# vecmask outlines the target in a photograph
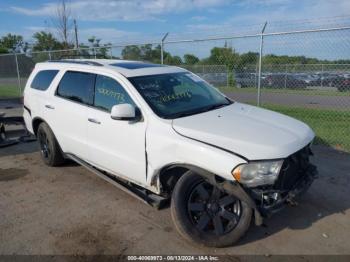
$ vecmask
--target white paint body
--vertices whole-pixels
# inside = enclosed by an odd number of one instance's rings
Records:
[[[93,165],[112,174],[131,181],[156,193],[160,192],[158,177],[159,172],[162,168],[174,164],[188,164],[202,168],[228,180],[233,180],[231,173],[232,169],[238,165],[253,160],[285,158],[309,144],[314,139],[314,133],[307,125],[299,121],[281,114],[236,102],[229,106],[199,114],[172,120],[162,119],[156,115],[126,77],[188,71],[175,67],[160,67],[137,69],[131,70],[108,65],[119,61],[103,60],[95,60],[105,66],[97,66],[63,63],[38,63],[28,80],[24,93],[24,104],[30,111],[24,109],[24,117],[27,129],[34,134],[33,121],[39,118],[45,121],[50,127],[64,152],[73,154]],[[110,113],[56,96],[55,93],[60,80],[67,70],[98,74],[111,77],[121,84],[141,111],[143,120],[136,122],[117,120],[112,119]],[[31,82],[38,71],[50,69],[60,70],[47,90],[43,91],[36,90],[30,87]],[[88,121],[88,119],[95,119],[99,124]]]

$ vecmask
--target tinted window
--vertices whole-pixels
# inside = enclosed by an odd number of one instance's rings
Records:
[[[131,98],[120,84],[112,78],[100,75],[97,75],[96,79],[95,90],[95,99],[94,103],[95,107],[97,107],[107,111],[111,111],[111,109],[114,105],[121,104],[125,103],[134,104]]]
[[[68,71],[64,75],[59,84],[57,91],[57,95],[74,101],[87,104],[92,105],[95,79],[96,75],[94,74],[80,72],[76,72]]]
[[[42,90],[47,90],[51,83],[54,77],[57,75],[58,71],[59,70],[42,70],[44,71],[39,71],[34,78],[31,84],[31,86],[33,89]]]

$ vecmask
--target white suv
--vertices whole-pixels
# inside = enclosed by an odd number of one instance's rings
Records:
[[[233,101],[196,75],[181,68],[140,62],[117,60],[61,60],[37,64],[28,81],[24,94],[24,117],[27,129],[38,137],[43,161],[50,166],[59,166],[67,157],[88,168],[99,176],[148,203],[158,207],[165,205],[171,199],[171,213],[177,229],[186,238],[206,245],[219,247],[233,244],[246,232],[253,217],[258,225],[262,224],[262,219],[278,210],[308,188],[317,174],[316,168],[309,162],[310,146],[315,134],[306,124],[278,113]]]

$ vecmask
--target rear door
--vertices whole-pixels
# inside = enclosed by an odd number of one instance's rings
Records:
[[[24,91],[24,108],[23,115],[26,126],[29,130],[29,131],[33,132],[32,127],[32,117],[42,117],[44,110],[45,103],[49,92],[49,88],[59,71],[60,70],[54,69],[37,69],[30,77]]]
[[[61,147],[64,152],[73,154],[85,160],[89,159],[88,158],[87,133],[87,108],[93,104],[93,100],[94,84],[96,75],[92,73],[76,71],[65,71],[54,93],[45,104],[45,118],[52,129]]]
[[[110,115],[112,106],[117,104],[128,103],[137,107],[137,105],[123,86],[122,80],[113,76],[101,75],[96,75],[95,85],[94,106],[87,109],[87,114],[88,122],[87,126],[88,142],[90,150],[89,157],[89,161],[96,166],[113,174],[121,176],[140,184],[144,184],[146,180],[145,134],[146,130],[146,124],[145,119],[135,122],[120,120],[113,120]]]

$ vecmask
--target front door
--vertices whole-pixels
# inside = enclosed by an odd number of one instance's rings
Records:
[[[145,120],[134,122],[122,120],[113,120],[109,114],[113,105],[127,103],[137,106],[121,84],[115,79],[107,76],[97,75],[95,83],[95,93],[93,106],[87,109],[88,124],[87,127],[87,139],[89,146],[89,161],[96,166],[109,172],[127,178],[140,184],[144,184],[146,180],[145,134],[146,126]]]

